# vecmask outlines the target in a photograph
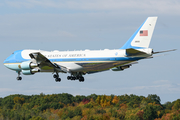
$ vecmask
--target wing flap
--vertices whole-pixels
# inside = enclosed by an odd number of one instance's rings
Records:
[[[68,70],[66,67],[58,65],[59,64],[53,63],[43,55],[39,52],[35,52],[37,53],[31,53],[28,55],[32,58],[30,59],[34,59],[39,65],[40,66],[42,67],[40,68],[47,66],[52,68],[56,71],[62,72],[66,73],[69,72],[69,68]]]

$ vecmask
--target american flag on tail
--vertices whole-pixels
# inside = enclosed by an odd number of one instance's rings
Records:
[[[148,36],[148,30],[141,30],[140,32],[140,36]]]

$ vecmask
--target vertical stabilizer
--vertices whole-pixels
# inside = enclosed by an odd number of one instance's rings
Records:
[[[157,17],[148,17],[147,19],[137,30],[124,45],[121,49],[125,49],[132,48],[136,49],[141,48],[148,48],[151,40],[152,36],[155,26],[157,19]]]

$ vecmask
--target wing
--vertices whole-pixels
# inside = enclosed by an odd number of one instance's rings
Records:
[[[37,53],[31,53],[28,55],[32,58],[30,59],[34,59],[36,63],[41,67],[39,68],[48,67],[54,69],[54,71],[62,72],[66,73],[69,72],[69,68],[68,70],[66,67],[58,65],[55,63],[53,63],[43,55],[39,52],[35,52]]]

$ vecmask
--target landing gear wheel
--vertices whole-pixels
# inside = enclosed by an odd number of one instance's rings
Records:
[[[56,82],[60,82],[61,80],[61,78],[56,78],[55,80]]]
[[[54,74],[53,76],[54,78],[58,78],[58,75]]]
[[[84,82],[84,77],[80,77],[79,80],[79,82]]]
[[[67,79],[70,80],[71,78],[71,76],[68,76]]]
[[[17,80],[22,80],[22,77],[17,77]]]
[[[59,75],[57,71],[54,71],[57,73],[52,76],[54,77],[56,82],[60,82],[61,80],[61,78],[59,78]]]
[[[18,81],[23,79],[22,78],[20,75],[20,71],[16,72],[18,73],[18,77],[16,78]]]
[[[71,80],[75,80],[77,78],[73,77],[70,77]]]

